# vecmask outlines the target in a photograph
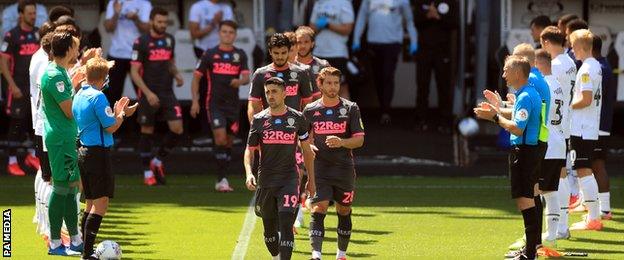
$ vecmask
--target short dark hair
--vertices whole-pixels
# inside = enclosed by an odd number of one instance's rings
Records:
[[[68,15],[64,15],[60,17],[54,22],[54,24],[56,27],[66,25],[72,26],[78,30],[78,31],[80,30],[74,18]]]
[[[58,5],[53,7],[52,7],[49,12],[48,17],[49,21],[56,22],[59,18],[63,16],[67,16],[74,17],[74,9],[70,7],[62,5]]]
[[[580,18],[575,14],[566,14],[562,16],[558,19],[558,22],[564,25],[568,25],[566,24],[570,22],[570,21]]]
[[[28,6],[33,5],[36,9],[36,2],[33,0],[20,0],[18,3],[18,13],[23,13],[27,5]]]
[[[296,38],[296,34],[293,32],[291,31],[287,31],[283,33],[289,40],[291,44],[291,46],[292,46],[296,45],[297,41]]]
[[[235,30],[239,29],[238,28],[238,24],[235,21],[231,20],[224,20],[219,23],[219,28],[220,30],[222,26],[227,26],[231,27]]]
[[[55,33],[49,33],[42,37],[41,38],[41,42],[40,40],[41,47],[48,56],[52,56],[50,55],[51,47],[51,39],[54,34]]]
[[[540,61],[544,62],[549,66],[551,65],[551,61],[552,57],[551,56],[546,50],[542,49],[535,50],[536,62]]]
[[[53,23],[49,21],[45,21],[40,27],[38,32],[40,37],[42,38],[49,33],[54,31],[55,27]]]
[[[58,57],[65,57],[70,49],[74,43],[74,36],[73,36],[68,32],[56,32],[52,34],[51,43],[51,52],[53,56]]]
[[[565,34],[559,30],[559,28],[555,26],[549,26],[545,28],[544,29],[539,37],[543,40],[552,42],[553,44],[563,46],[566,40],[565,39]]]
[[[550,19],[548,16],[544,15],[539,15],[531,20],[530,25],[533,26],[533,25],[540,28],[544,28],[551,25],[552,24]]]
[[[165,9],[159,6],[155,6],[151,11],[149,16],[150,20],[153,20],[156,15],[168,16],[168,11]]]
[[[292,44],[288,37],[282,33],[275,33],[270,37],[267,45],[268,45],[269,50],[276,47],[278,48],[282,47],[286,47],[289,50]]]
[[[265,87],[269,85],[276,85],[283,90],[285,90],[285,84],[284,80],[278,77],[272,77],[268,79],[266,79],[264,85]]]
[[[595,58],[603,56],[602,55],[601,53],[602,49],[602,45],[603,43],[601,37],[596,34],[593,35],[592,49],[592,53]]]
[[[67,24],[69,25],[64,25],[56,26],[54,32],[57,33],[69,33],[73,36],[79,38],[81,38],[81,34],[74,26]]]
[[[326,67],[322,69],[319,73],[317,77],[317,79],[319,83],[323,83],[327,76],[335,76],[339,78],[341,78],[342,74],[340,70],[334,67],[333,67],[329,66],[331,67]]]
[[[571,21],[566,24],[566,29],[570,31],[571,32],[582,29],[588,29],[588,25],[587,22],[581,19],[576,19]]]

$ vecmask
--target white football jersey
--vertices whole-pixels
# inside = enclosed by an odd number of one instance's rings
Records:
[[[569,104],[565,102],[564,96],[568,93],[564,93],[562,86],[554,75],[545,75],[544,78],[549,87],[551,101],[549,115],[549,119],[546,123],[549,131],[548,146],[545,159],[566,159],[566,148],[564,130],[565,127],[563,123],[568,113],[564,113],[565,109],[569,109]]]
[[[602,96],[602,72],[600,63],[594,58],[587,58],[578,71],[575,82],[574,89],[574,99],[580,99],[583,91],[591,91],[593,98],[590,105],[581,109],[571,109],[571,135],[581,137],[585,140],[597,140],[599,135],[599,129],[601,108]]]
[[[551,66],[552,74],[556,79],[561,87],[564,95],[563,99],[566,106],[561,111],[563,118],[562,125],[564,133],[564,136],[567,140],[570,136],[570,105],[572,101],[574,86],[576,78],[577,71],[576,66],[573,60],[565,52],[555,57],[551,62]]]

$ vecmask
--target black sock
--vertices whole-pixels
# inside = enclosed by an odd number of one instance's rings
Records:
[[[85,239],[85,235],[86,233],[85,228],[88,216],[91,214],[83,210],[82,214],[80,226],[80,230],[82,233],[83,242]]]
[[[22,120],[20,119],[15,118],[11,118],[9,123],[9,127],[7,135],[8,145],[8,156],[16,156],[17,152],[17,147],[21,144],[19,140],[22,140],[21,137]]]
[[[277,256],[279,253],[279,241],[278,228],[277,224],[278,220],[273,218],[263,218],[264,236],[265,244],[268,250],[272,256]]]
[[[215,146],[214,156],[217,162],[217,181],[221,181],[222,179],[226,177],[227,173],[228,163],[229,165],[227,150],[228,149],[224,146]]]
[[[534,199],[537,217],[537,233],[539,234],[537,238],[536,245],[541,245],[542,243],[541,235],[543,227],[543,205],[540,194],[534,197]]]
[[[157,155],[159,159],[162,159],[166,157],[176,145],[181,138],[182,134],[176,134],[172,132],[168,132],[165,136],[163,141],[158,150]]]
[[[350,239],[352,227],[351,215],[351,211],[350,213],[344,216],[339,214],[338,215],[338,225],[337,229],[338,241],[338,249],[342,251],[347,251],[347,249]]]
[[[97,234],[99,230],[103,217],[99,215],[95,214],[89,214],[89,215],[86,221],[84,239],[84,247],[82,255],[84,259],[92,255],[94,251],[93,248]]]
[[[537,237],[540,235],[537,231],[537,218],[536,207],[532,207],[521,211],[524,222],[526,241],[526,254],[525,252],[527,258],[531,259],[535,258],[536,254]]]
[[[280,255],[280,260],[290,260],[292,256],[292,252],[294,247],[294,239],[293,226],[296,216],[294,212],[279,212],[280,239],[279,249]]]
[[[139,147],[138,147],[142,164],[144,170],[149,170],[150,168],[150,162],[152,158],[153,134],[143,134],[143,132],[140,136],[139,143]]]
[[[325,229],[324,228],[324,219],[327,214],[317,213],[312,213],[311,217],[310,226],[310,240],[311,246],[313,251],[322,252],[322,244],[323,242]]]

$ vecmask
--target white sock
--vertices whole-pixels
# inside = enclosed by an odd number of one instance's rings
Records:
[[[610,192],[604,192],[598,194],[599,199],[600,211],[605,212],[609,212],[611,211],[610,202]]]
[[[312,258],[315,258],[322,259],[322,255],[321,252],[317,251],[312,251]]]
[[[29,148],[28,151],[29,154],[34,157],[36,156],[36,152],[35,149]]]
[[[546,204],[546,208],[545,215],[547,226],[547,235],[546,239],[552,241],[556,239],[556,235],[558,227],[558,224],[560,216],[560,208],[558,195],[557,191],[553,192],[550,192],[543,194]]]
[[[145,179],[150,178],[154,176],[153,172],[151,170],[148,170],[144,171],[144,177]]]
[[[158,167],[162,165],[162,161],[156,157],[155,156],[152,160],[152,163],[156,166]]]
[[[567,175],[568,177],[568,185],[571,195],[578,196],[580,191],[579,190],[578,180],[576,177],[576,171],[572,169],[571,174]]]
[[[597,183],[593,174],[579,179],[579,183],[584,197],[584,203],[587,208],[589,213],[588,216],[588,220],[595,220],[600,218],[600,214],[598,202],[598,188]]]
[[[560,206],[560,216],[558,226],[558,233],[565,233],[568,229],[568,211],[570,191],[569,192],[568,180],[565,178],[559,178],[559,187],[557,192]]]
[[[77,246],[83,243],[83,242],[80,235],[73,235],[75,236],[71,236],[71,244],[75,246]]]
[[[278,254],[277,256],[273,256],[272,259],[275,260],[280,260],[280,255]]]
[[[53,239],[51,240],[50,241],[50,248],[53,249],[54,249],[62,245],[61,239]]]
[[[337,251],[336,258],[346,258],[346,251],[342,251],[338,249]]]
[[[17,162],[17,157],[15,156],[9,156],[9,162],[7,163],[12,164],[18,163]]]

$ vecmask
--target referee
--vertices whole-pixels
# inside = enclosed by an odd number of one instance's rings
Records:
[[[529,86],[528,79],[531,68],[529,61],[524,57],[514,55],[507,58],[505,63],[503,77],[511,87],[517,91],[515,94],[516,100],[512,111],[502,111],[491,104],[483,102],[474,111],[478,118],[492,121],[511,133],[510,140],[512,148],[509,158],[509,163],[512,198],[516,201],[517,207],[521,212],[523,217],[526,237],[526,247],[514,259],[536,259],[536,245],[541,234],[538,230],[538,213],[535,206],[534,196],[538,175],[537,167],[543,158],[539,145],[541,110],[542,103],[539,95],[535,88]]]
[[[108,84],[109,62],[100,57],[89,59],[85,67],[87,83],[78,91],[73,100],[72,111],[78,127],[80,143],[78,164],[86,202],[86,209],[83,218],[83,233],[84,248],[82,255],[82,259],[98,259],[92,256],[94,242],[103,217],[107,210],[109,198],[113,198],[114,190],[114,179],[111,169],[111,163],[110,148],[114,143],[112,134],[120,127],[126,115],[131,116],[136,110],[138,103],[129,107],[129,98],[123,97],[115,103],[113,111],[110,106],[108,100],[102,91]]]

